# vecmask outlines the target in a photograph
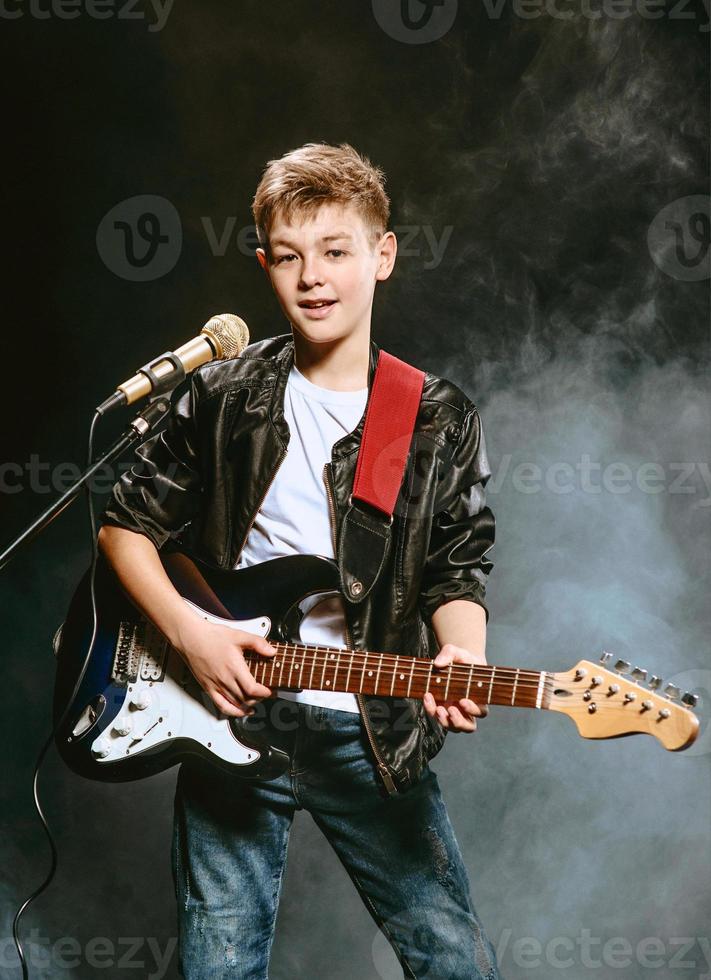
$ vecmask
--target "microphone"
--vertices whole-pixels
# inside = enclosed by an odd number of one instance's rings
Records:
[[[226,359],[238,356],[249,342],[249,331],[244,321],[236,315],[227,313],[213,316],[205,325],[200,334],[173,352],[167,352],[140,368],[134,376],[120,385],[112,395],[96,408],[97,413],[102,416],[119,406],[128,405],[150,394],[158,395],[178,385],[185,377],[187,373],[214,359]]]

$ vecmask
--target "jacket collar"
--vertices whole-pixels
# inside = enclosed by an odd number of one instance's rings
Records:
[[[277,371],[274,390],[270,407],[270,416],[284,446],[288,444],[290,434],[283,410],[286,387],[290,370],[294,362],[294,347],[293,338],[289,335],[282,348],[275,356],[275,363]],[[363,414],[355,429],[341,438],[333,445],[332,454],[333,459],[344,457],[359,448],[364,428],[366,416],[372,391],[372,386],[380,350],[378,345],[371,338],[369,344],[368,397]]]

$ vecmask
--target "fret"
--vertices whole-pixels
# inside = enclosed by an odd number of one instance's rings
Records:
[[[287,687],[291,687],[291,680],[294,663],[294,652],[292,647],[291,654],[291,658],[289,672],[288,676]]]
[[[520,669],[517,668],[514,680],[511,701],[511,705],[513,706],[515,701],[517,684],[518,684]]]
[[[362,692],[366,667],[367,665],[367,657],[368,655],[366,651],[364,654],[364,659],[362,671],[361,673],[360,692]]]
[[[320,689],[325,689],[324,681],[327,663],[328,657],[326,650],[324,648],[324,659],[321,680],[320,685]],[[321,647],[317,646],[315,651],[317,655]]]
[[[379,681],[379,677],[382,665],[382,655],[378,655],[378,665],[374,687],[374,693],[377,693],[377,689]]]
[[[467,682],[466,693],[465,697],[468,699],[470,698],[470,690],[472,682],[473,676],[474,664],[471,664],[469,670],[469,678]]]
[[[282,658],[279,664],[279,675],[278,682],[277,686],[280,687],[284,686],[282,677],[284,665],[284,661],[283,652],[282,653]]]
[[[447,683],[446,684],[444,696],[443,700],[447,701],[448,693],[452,675],[452,670],[453,666],[451,663],[448,667]]]
[[[275,662],[277,655],[271,658],[271,662],[270,679],[269,686],[271,687],[273,684],[274,676],[274,672]]]
[[[311,664],[311,668],[309,682],[308,687],[309,689],[313,688],[313,673],[315,665],[315,660],[314,651],[312,650],[310,654]]]
[[[410,696],[411,687],[414,673],[414,669],[416,664],[416,657],[411,657],[412,662],[409,680],[408,683],[408,691],[407,696]]]
[[[487,703],[491,703],[491,698],[494,681],[496,667],[492,667],[491,672],[491,676],[488,694],[487,697]]]
[[[392,678],[390,690],[390,694],[392,697],[397,672],[398,656],[396,656],[395,662],[392,673]]]
[[[332,687],[333,690],[337,690],[337,677],[340,665],[340,658],[341,654],[340,650],[336,656],[335,654],[336,660],[336,667]]]
[[[346,690],[350,690],[350,678],[353,662],[355,650],[350,650],[350,659],[348,671],[346,679]]]

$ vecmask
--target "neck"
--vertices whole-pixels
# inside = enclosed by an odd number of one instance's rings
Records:
[[[438,702],[455,700],[465,697],[480,703],[539,708],[548,708],[552,691],[553,676],[540,671],[485,665],[453,665],[437,669],[429,658],[415,658],[404,655],[299,644],[275,642],[276,654],[269,659],[246,651],[245,658],[255,677],[260,683],[278,688],[331,690],[385,696],[422,698],[430,691]]]
[[[309,341],[296,331],[292,330],[294,341],[294,362],[298,370],[313,384],[327,389],[339,391],[356,391],[368,387],[370,352],[369,327],[341,338],[320,343]]]

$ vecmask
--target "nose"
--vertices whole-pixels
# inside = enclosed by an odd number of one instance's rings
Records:
[[[322,266],[317,257],[313,256],[305,255],[302,266],[299,286],[305,290],[311,289],[318,285],[323,285],[325,280]]]

